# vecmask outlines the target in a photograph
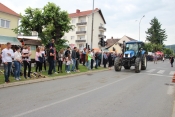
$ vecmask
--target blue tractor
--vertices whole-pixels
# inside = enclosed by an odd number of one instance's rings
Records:
[[[131,41],[127,42],[123,42],[123,55],[121,57],[117,57],[115,60],[114,67],[116,72],[117,71],[121,71],[122,65],[125,69],[129,69],[132,67],[130,66],[135,66],[135,71],[136,73],[140,73],[141,70],[146,70],[147,66],[146,52],[147,51],[143,50],[144,46],[144,43],[140,41]]]

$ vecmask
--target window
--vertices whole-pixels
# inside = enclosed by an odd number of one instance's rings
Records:
[[[75,31],[75,27],[73,27],[72,30],[73,33]]]
[[[34,51],[36,50],[36,47],[34,46],[30,46],[31,50]]]
[[[10,28],[10,21],[6,21],[6,28]]]
[[[6,28],[10,28],[10,21],[2,19],[0,19],[0,27]]]
[[[82,38],[82,40],[85,39],[85,36],[79,36],[80,41]]]
[[[74,36],[71,36],[71,40],[74,39]]]
[[[76,23],[75,22],[75,19],[72,19],[72,24]]]
[[[85,31],[85,27],[78,28],[81,30],[79,31]]]
[[[80,23],[86,22],[86,17],[80,17],[80,21],[79,19]]]
[[[83,50],[84,46],[84,44],[79,44],[79,49],[82,50]]]

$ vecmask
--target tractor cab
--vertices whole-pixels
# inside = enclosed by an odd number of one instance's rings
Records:
[[[136,57],[140,55],[139,52],[141,52],[142,48],[143,50],[144,44],[144,43],[140,41],[132,41],[125,43],[125,45],[123,50],[124,50],[123,56],[124,55],[123,57],[125,58],[129,58]]]

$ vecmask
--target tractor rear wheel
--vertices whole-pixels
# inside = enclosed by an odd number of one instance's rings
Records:
[[[147,59],[144,53],[142,60],[142,63],[141,70],[146,70],[147,66]]]
[[[117,71],[121,71],[122,65],[122,61],[120,57],[117,57],[115,60],[114,67],[116,72]]]
[[[141,65],[142,67],[141,63],[141,59],[140,58],[136,58],[135,63],[135,71],[136,73],[140,73],[141,69]]]
[[[130,69],[131,66],[124,66],[125,69]]]

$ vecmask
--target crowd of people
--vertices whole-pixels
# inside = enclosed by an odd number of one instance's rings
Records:
[[[56,74],[65,72],[69,74],[69,73],[74,72],[80,72],[79,65],[80,63],[84,66],[89,70],[97,69],[103,65],[105,69],[106,67],[107,69],[107,64],[110,71],[112,69],[110,68],[114,65],[114,61],[117,56],[122,56],[122,55],[111,52],[103,52],[105,53],[99,52],[95,52],[94,49],[90,50],[90,49],[85,48],[81,51],[76,47],[75,46],[72,50],[69,46],[67,49],[61,49],[60,51],[56,51],[56,49],[54,43],[54,39],[52,39],[51,43],[47,46],[47,50],[44,45],[42,46],[38,46],[36,50],[35,57],[35,70],[36,74],[38,72],[47,71],[47,62],[48,64],[48,75]],[[21,48],[17,46],[16,45],[15,51],[11,49],[11,43],[7,43],[7,48],[3,49],[1,54],[0,55],[0,59],[2,59],[2,61],[4,68],[4,75],[5,81],[6,83],[10,82],[9,79],[10,74],[11,76],[12,64],[14,65],[14,76],[15,80],[21,80],[20,75],[21,77],[21,70],[25,79],[31,78],[31,57],[32,53],[30,49],[30,46],[24,46]],[[173,55],[170,59],[171,67],[173,67],[174,58]],[[154,56],[154,63],[158,64],[157,63],[157,58],[158,57]],[[21,67],[23,64],[23,72],[21,68]],[[163,60],[164,62],[164,58],[163,56]],[[62,66],[64,65],[65,67]]]
[[[81,64],[84,66],[89,70],[98,69],[98,67],[101,67],[101,63],[103,64],[105,69],[106,67],[107,69],[107,63],[110,70],[113,65],[114,65],[114,61],[117,56],[118,55],[111,52],[104,52],[103,54],[103,58],[102,57],[102,53],[100,52],[95,52],[94,49],[90,50],[85,48],[81,51],[76,47],[75,46],[72,50],[69,46],[67,49],[61,49],[60,51],[56,51],[56,49],[54,45],[54,39],[52,39],[51,43],[47,46],[47,50],[44,46],[39,46],[36,48],[35,59],[35,72],[38,73],[36,72],[48,71],[48,74],[49,75],[61,73],[65,72],[69,74],[69,73],[74,72],[80,72],[79,65]],[[2,50],[2,53],[0,54],[0,58],[2,61],[4,68],[4,75],[5,81],[6,83],[10,82],[9,78],[11,74],[12,69],[12,65],[14,65],[14,76],[15,80],[21,80],[20,75],[21,77],[21,71],[25,79],[31,78],[31,63],[32,65],[31,57],[32,53],[30,49],[30,46],[24,46],[22,47],[16,46],[14,51],[11,48],[11,43],[7,43],[6,48]],[[47,62],[48,64],[48,70],[47,69]],[[23,69],[20,68],[23,66]],[[102,59],[103,59],[103,63],[102,63]]]

